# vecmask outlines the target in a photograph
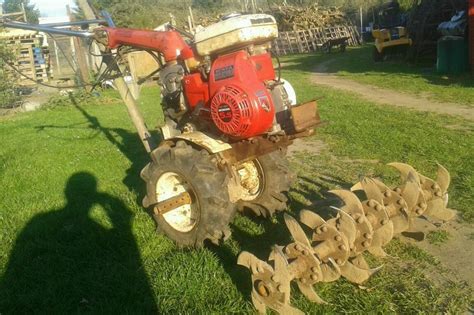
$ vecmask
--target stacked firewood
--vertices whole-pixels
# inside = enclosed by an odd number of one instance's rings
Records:
[[[306,7],[286,6],[281,6],[273,8],[271,13],[277,20],[280,31],[287,31],[304,30],[322,27],[335,26],[341,26],[351,24],[351,22],[343,11],[336,7],[324,7],[315,3]]]
[[[258,13],[265,13],[273,15],[276,18],[278,25],[280,31],[288,31],[305,30],[323,27],[338,26],[347,26],[352,24],[344,12],[337,7],[324,7],[315,3],[308,6],[292,6],[288,5],[282,6],[275,6],[271,8],[271,10],[264,12],[260,9]],[[215,23],[221,19],[223,15],[201,15],[196,20],[198,25],[206,26]]]

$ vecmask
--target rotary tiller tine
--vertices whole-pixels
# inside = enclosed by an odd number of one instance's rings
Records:
[[[368,250],[368,252],[377,257],[382,257],[380,258],[388,257],[390,257],[389,256],[382,247],[370,247]]]
[[[400,194],[406,202],[409,212],[410,216],[420,216],[426,209],[426,204],[424,201],[424,197],[422,193],[420,185],[413,173],[409,173],[403,189],[401,189]],[[424,205],[424,207],[420,207],[420,205]]]
[[[344,265],[340,267],[341,273],[341,275],[349,281],[358,284],[362,284],[370,278],[371,276],[382,268],[382,266],[372,269],[366,269],[360,268],[349,261],[344,264]]]
[[[368,249],[369,252],[375,256],[382,257],[386,257],[387,255],[382,247],[389,243],[393,238],[394,234],[394,230],[393,221],[389,220],[383,225],[374,231],[373,237],[371,245]]]
[[[261,273],[268,272],[273,273],[274,271],[272,266],[256,257],[256,256],[248,252],[244,251],[239,254],[239,255],[237,259],[237,264],[243,266],[247,268],[251,271],[252,275],[263,274]]]
[[[402,196],[397,192],[392,190],[379,180],[373,179],[372,181],[378,188],[383,197],[382,204],[384,204],[388,215],[390,219],[393,223],[394,229],[394,233],[398,234],[405,231],[409,228],[409,210],[406,202]]]
[[[312,285],[309,285],[298,282],[297,284],[299,289],[304,296],[309,300],[314,303],[321,304],[329,304],[319,296],[314,289]]]
[[[285,252],[288,258],[291,262],[289,268],[291,273],[295,279],[300,290],[310,301],[321,304],[327,303],[313,290],[313,285],[323,280],[323,274],[320,261],[313,253],[312,248],[301,243],[294,243],[289,245],[285,248]]]
[[[362,254],[356,256],[351,258],[350,261],[352,264],[359,268],[364,269],[371,269],[369,265]]]
[[[338,218],[336,221],[337,230],[341,233],[347,238],[350,247],[353,245],[356,239],[357,232],[356,223],[352,217],[346,212],[343,210],[336,207],[330,207],[333,209],[337,211],[338,211]]]
[[[300,213],[300,221],[305,225],[313,230],[320,226],[327,223],[326,222],[326,221],[320,217],[320,216],[313,212],[309,210],[302,210]]]
[[[341,199],[344,203],[344,206],[340,208],[342,210],[349,214],[355,213],[359,213],[364,214],[362,204],[359,199],[353,192],[346,190],[332,190],[328,192],[336,196]]]
[[[329,258],[327,263],[323,263],[321,266],[322,273],[323,277],[322,282],[329,283],[329,282],[333,282],[337,280],[341,277],[341,270],[339,265],[331,258]]]
[[[305,314],[298,309],[290,305],[291,287],[291,282],[294,278],[299,276],[299,270],[301,266],[297,266],[292,271],[292,264],[297,264],[300,262],[295,261],[291,264],[289,264],[281,247],[275,246],[273,258],[274,256],[275,273],[271,280],[276,282],[275,287],[278,293],[283,295],[283,298],[278,299],[275,303],[267,303],[267,306],[274,310],[279,314],[287,314],[296,315]],[[306,251],[310,251],[310,247],[307,247]],[[316,258],[313,258],[318,262]],[[305,248],[306,246],[301,247]]]
[[[384,199],[383,194],[380,189],[376,182],[373,179],[365,177],[360,181],[360,185],[365,193],[367,197],[367,199],[372,199],[382,204]],[[355,191],[354,187],[358,185],[356,184],[352,189],[351,187],[351,191]]]
[[[401,178],[402,182],[405,182],[408,178],[409,174],[412,173],[418,183],[420,180],[418,172],[410,165],[404,163],[394,162],[393,163],[386,164],[392,167],[393,167],[399,171]]]
[[[294,240],[311,248],[311,244],[307,237],[305,233],[296,219],[291,216],[287,214],[284,214],[284,219],[287,227]]]
[[[391,218],[392,223],[393,221],[394,233],[395,235],[400,234],[406,231],[410,228],[410,222],[409,224],[410,219],[407,212],[400,211],[402,212],[397,215],[392,217]]]
[[[288,269],[288,263],[282,252],[278,248],[274,248],[274,261],[275,269],[266,263],[260,260],[253,255],[247,252],[242,252],[238,258],[238,264],[245,266],[252,271],[252,300],[255,307],[260,313],[265,314],[267,306],[280,314],[303,314],[299,310],[290,306],[290,292],[291,288],[290,284],[292,279]]]
[[[443,195],[446,194],[449,187],[451,181],[451,177],[450,174],[445,167],[438,163],[437,179],[436,180],[437,183],[440,187],[443,194]]]
[[[455,218],[457,214],[457,211],[447,208],[446,207],[444,199],[440,198],[435,199],[431,200],[427,203],[427,209],[424,214],[430,217],[444,221],[449,221]]]

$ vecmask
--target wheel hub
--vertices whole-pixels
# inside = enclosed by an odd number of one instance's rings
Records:
[[[196,204],[193,200],[195,195],[193,189],[187,182],[183,176],[173,172],[166,172],[161,175],[158,180],[156,186],[156,199],[159,204],[164,204],[171,200],[177,199],[184,195],[188,194],[191,198],[191,202],[189,203],[178,202],[176,207],[172,209],[167,209],[166,213],[161,214],[167,223],[176,230],[183,233],[191,231],[196,225],[197,221]]]
[[[263,184],[264,177],[262,168],[257,159],[252,161],[241,164],[237,171],[240,177],[240,182],[243,189],[243,194],[241,199],[245,201],[251,201],[257,198],[260,194],[263,189]]]

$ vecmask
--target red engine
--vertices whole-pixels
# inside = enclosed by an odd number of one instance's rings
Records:
[[[261,55],[251,56],[244,50],[226,55],[220,56],[213,62],[208,83],[202,82],[199,75],[194,74],[185,77],[184,82],[185,93],[190,106],[194,107],[200,102],[204,101],[205,106],[210,112],[210,117],[218,129],[223,133],[237,139],[243,139],[253,137],[264,133],[272,127],[275,115],[275,108],[270,95],[265,85],[265,81],[275,80],[275,73],[270,55],[266,53]],[[206,97],[211,99],[202,100]]]

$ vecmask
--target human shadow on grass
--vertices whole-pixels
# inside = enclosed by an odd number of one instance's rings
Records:
[[[129,190],[137,196],[136,203],[141,205],[143,196],[146,194],[145,183],[140,177],[140,172],[150,160],[149,156],[143,146],[137,133],[121,128],[108,128],[102,125],[97,117],[91,114],[79,104],[73,94],[69,94],[69,98],[73,106],[80,112],[87,122],[87,126],[83,126],[85,123],[73,124],[68,126],[50,125],[45,125],[37,126],[36,129],[40,132],[50,129],[68,129],[87,128],[93,131],[92,135],[84,139],[71,138],[70,141],[89,140],[98,136],[102,135],[106,138],[108,142],[114,146],[128,159],[131,164],[127,170],[123,182]],[[152,135],[156,142],[161,143],[161,135],[156,131],[151,131]]]
[[[118,199],[108,194],[97,191],[97,182],[94,176],[86,172],[74,174],[70,177],[65,188],[67,203],[63,208],[48,210],[32,218],[18,235],[11,251],[5,273],[0,281],[0,314],[29,313],[129,313],[140,309],[141,313],[155,313],[159,312],[152,289],[144,270],[139,251],[132,232],[132,212]]]

